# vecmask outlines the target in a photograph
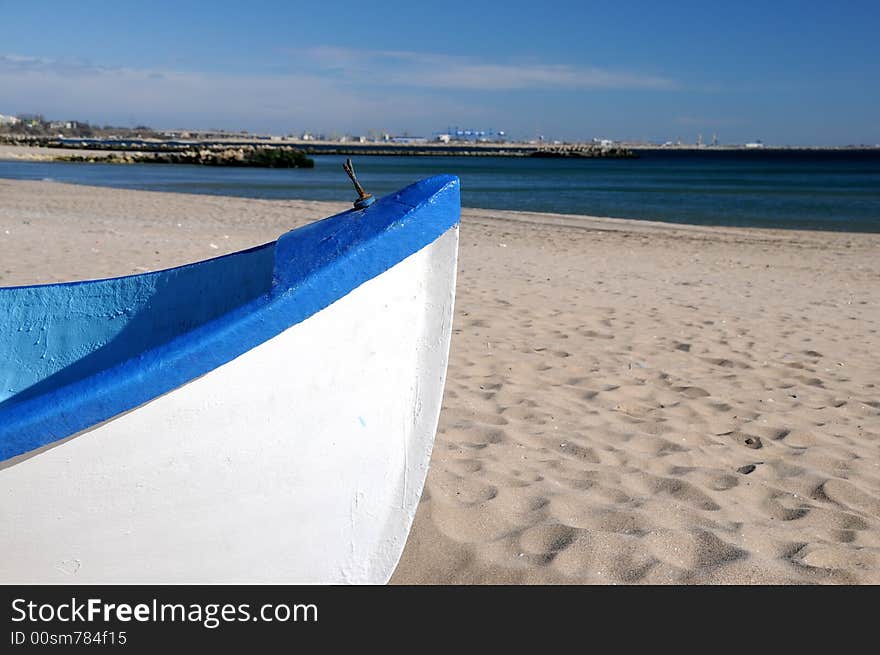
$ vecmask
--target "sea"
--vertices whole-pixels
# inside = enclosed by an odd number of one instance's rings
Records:
[[[463,207],[575,214],[693,224],[880,233],[880,149],[840,150],[690,151],[668,150],[640,151],[637,159],[541,159],[517,157],[428,156],[356,156],[353,161],[361,184],[372,194],[381,196],[427,176],[444,173],[460,176]],[[356,197],[342,166],[345,156],[317,155],[314,169],[265,169],[153,164],[130,165],[0,161],[0,178],[42,180],[109,187],[270,199],[352,200]]]

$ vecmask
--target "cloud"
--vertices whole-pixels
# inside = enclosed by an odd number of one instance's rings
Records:
[[[7,54],[0,56],[0,73],[39,74],[84,74],[108,72],[113,69],[95,66],[84,60],[74,58],[54,59],[38,57]]]
[[[382,95],[353,91],[337,81],[303,73],[248,75],[219,73],[106,67],[80,62],[0,54],[0,113],[40,112],[51,117],[79,119],[102,123],[127,124],[131,122],[146,123],[158,127],[220,127],[255,130],[322,129],[347,129],[364,123],[384,127],[403,111],[418,111],[406,98],[389,98]]]
[[[452,122],[492,124],[503,120],[507,129],[534,121],[505,100],[503,108],[486,93],[548,90],[623,89],[674,89],[672,80],[632,73],[566,65],[528,62],[518,64],[481,61],[468,57],[426,53],[321,47],[297,52],[289,51],[281,70],[249,74],[148,68],[111,67],[77,59],[56,59],[15,54],[0,54],[0,113],[40,112],[52,118],[78,119],[105,124],[145,124],[160,128],[217,128],[281,132],[292,130],[343,131],[362,133],[369,129],[429,131]]]
[[[495,91],[542,89],[670,89],[678,87],[673,80],[663,77],[589,67],[529,62],[503,63],[478,60],[470,57],[403,51],[363,50],[323,46],[290,53],[302,55],[319,70],[350,82],[406,87]]]

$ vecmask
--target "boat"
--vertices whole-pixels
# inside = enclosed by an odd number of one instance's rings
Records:
[[[433,176],[377,200],[364,192],[350,171],[360,196],[353,209],[294,230],[263,246],[171,269],[112,279],[0,288],[0,521],[0,584],[240,584],[381,584],[388,581],[400,558],[422,492],[439,417],[450,342],[455,287],[460,207],[459,182],[455,176]]]

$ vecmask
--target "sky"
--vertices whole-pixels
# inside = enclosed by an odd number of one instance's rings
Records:
[[[707,143],[715,133],[722,144],[757,140],[776,145],[880,144],[880,1],[677,1],[470,2],[266,1],[40,1],[0,0],[0,114],[41,113],[49,118],[128,126],[147,125],[161,129],[223,129],[267,133],[366,134],[370,131],[429,136],[452,127],[503,130],[514,138],[647,140],[695,142],[700,133]]]

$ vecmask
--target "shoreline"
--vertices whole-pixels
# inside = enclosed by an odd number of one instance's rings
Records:
[[[610,230],[641,227],[648,229],[678,229],[684,231],[705,231],[709,233],[718,233],[726,230],[737,231],[756,231],[767,234],[802,233],[817,235],[831,234],[848,235],[879,236],[880,232],[848,230],[787,228],[754,226],[710,225],[680,222],[630,218],[608,217],[574,213],[539,212],[523,210],[482,208],[463,206],[462,209],[472,212],[497,215],[502,214],[509,220],[532,221],[543,221],[565,225],[573,229],[584,227],[597,230],[602,228]],[[340,203],[345,206],[346,201],[309,200],[305,199],[275,199],[217,194],[198,194],[181,191],[157,191],[141,189],[128,189],[124,187],[105,186],[55,180],[27,180],[0,177],[0,184],[7,182],[40,182],[106,190],[129,190],[150,193],[169,193],[188,196],[207,196],[221,198],[233,198],[245,200],[264,200],[274,202],[292,202],[325,203],[330,207]],[[22,159],[5,159],[2,146],[0,146],[0,161],[22,161]],[[53,161],[50,159],[23,159],[27,161]],[[59,150],[62,154],[67,151]]]
[[[880,281],[880,235],[647,224],[640,221],[464,209],[462,215],[457,293],[447,384],[426,487],[394,583],[415,584],[718,584],[880,584],[880,351],[880,303],[875,292]],[[217,256],[270,241],[285,231],[350,207],[348,202],[262,200],[0,179],[0,285],[47,283],[139,273]]]

